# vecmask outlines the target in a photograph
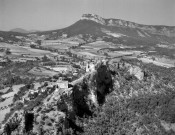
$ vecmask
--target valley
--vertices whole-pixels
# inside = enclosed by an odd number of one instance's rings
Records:
[[[0,94],[0,134],[21,135],[27,134],[32,135],[76,134],[80,135],[97,134],[114,134],[125,135],[158,134],[162,135],[175,134],[174,105],[175,85],[174,81],[175,71],[175,27],[167,26],[149,26],[127,21],[116,19],[105,19],[97,15],[91,14],[84,14],[81,19],[72,25],[62,29],[49,31],[23,32],[21,33],[12,31],[6,32],[0,32]]]

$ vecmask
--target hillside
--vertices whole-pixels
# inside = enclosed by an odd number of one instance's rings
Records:
[[[139,24],[132,22],[119,19],[105,19],[97,15],[89,14],[85,14],[81,17],[82,18],[70,26],[66,27],[66,28],[54,30],[46,31],[27,31],[23,29],[20,28],[14,29],[8,32],[2,32],[5,33],[0,35],[1,38],[7,37],[6,35],[13,37],[14,35],[17,36],[21,34],[25,34],[31,33],[36,34],[40,36],[44,35],[48,37],[48,39],[58,39],[63,36],[63,35],[67,37],[71,37],[79,35],[82,35],[82,38],[85,39],[89,38],[96,39],[101,38],[106,41],[107,40],[112,42],[116,44],[121,44],[133,46],[142,46],[140,45],[152,46],[158,44],[163,44],[170,45],[175,44],[175,27],[173,26],[165,26],[147,25]]]
[[[0,42],[3,42],[1,41],[6,42],[10,42],[14,41],[12,42],[16,41],[16,42],[21,40],[15,37],[18,36],[26,36],[26,34],[17,32],[10,32],[4,31],[0,31]]]
[[[42,35],[49,35],[51,39],[53,37],[58,38],[64,34],[65,34],[69,37],[79,35],[87,36],[88,35],[95,39],[99,37],[103,38],[110,40],[115,43],[121,44],[132,45],[154,45],[159,43],[162,44],[174,44],[175,42],[175,27],[171,26],[163,26],[143,25],[131,22],[118,19],[105,19],[100,17],[96,15],[88,14],[84,14],[81,19],[72,25],[66,28],[61,29],[43,32],[40,32],[37,34]]]
[[[144,33],[145,31],[151,33],[152,34],[158,35],[162,35],[170,37],[175,37],[175,26],[167,26],[159,25],[161,26],[157,25],[158,26],[154,25],[145,25],[132,22],[119,19],[115,19],[111,18],[109,19],[105,19],[97,15],[91,14],[85,14],[82,16],[82,20],[91,20],[103,25],[110,26],[120,27],[124,27],[136,29],[142,30],[143,32]],[[147,33],[145,33],[145,35],[149,36],[149,34]]]
[[[24,131],[30,134],[75,134],[85,134],[83,135],[95,134],[99,135],[104,134],[123,134],[128,135],[135,134],[133,135],[147,134],[172,135],[175,133],[174,124],[174,82],[169,80],[170,71],[166,71],[165,75],[162,76],[162,71],[158,71],[156,66],[148,65],[143,65],[137,61],[131,61],[121,60],[116,66],[112,63],[108,62],[104,63],[98,63],[96,66],[96,70],[87,74],[67,89],[63,89],[59,90],[55,85],[48,90],[49,94],[41,93],[31,101],[22,103],[18,98],[14,99],[16,103],[12,110],[13,114],[6,123],[4,131],[8,133],[10,128],[14,133],[24,133]],[[27,85],[22,89],[28,90]],[[42,89],[48,85],[43,85]],[[34,86],[28,86],[29,89]]]
[[[13,28],[15,29],[11,29],[10,32],[14,32],[23,33],[29,33],[31,32],[21,28]]]

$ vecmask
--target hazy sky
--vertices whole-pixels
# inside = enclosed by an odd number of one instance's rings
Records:
[[[106,18],[117,18],[144,24],[164,25],[168,25],[175,26],[175,0],[0,0],[0,30],[8,30],[14,28],[23,28],[29,30],[33,29],[38,30],[42,30],[57,29],[62,28],[68,26],[72,24],[81,18],[82,14],[87,13],[94,13]]]

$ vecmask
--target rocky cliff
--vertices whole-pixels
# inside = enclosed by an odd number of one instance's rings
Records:
[[[121,27],[125,27],[129,28],[142,30],[146,32],[149,32],[151,34],[162,35],[170,37],[175,37],[175,27],[173,26],[162,26],[146,25],[140,24],[132,22],[119,19],[112,19],[114,18],[109,19],[105,19],[97,15],[93,14],[84,14],[82,17],[82,19],[94,21],[100,24],[107,26]]]

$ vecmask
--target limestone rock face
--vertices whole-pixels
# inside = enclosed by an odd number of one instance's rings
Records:
[[[84,14],[81,19],[84,20],[82,19],[90,20],[94,21],[103,25],[105,25],[105,20],[101,17],[97,15],[93,14]]]
[[[118,63],[119,67],[118,65],[119,69],[119,70],[124,69],[125,69],[130,73],[128,74],[133,75],[139,80],[143,80],[144,76],[144,71],[138,66],[129,64],[129,63],[124,62],[120,62]]]
[[[93,72],[84,78],[83,79],[81,82],[82,83],[75,84],[72,90],[72,93],[73,105],[76,113],[77,111],[78,115],[83,115],[83,113],[87,113],[85,114],[91,115],[93,107],[98,106],[98,105],[103,103],[105,99],[105,95],[111,91],[113,87],[112,75],[106,63],[99,63],[97,67],[96,66],[96,71]],[[84,110],[84,112],[83,112],[79,110]]]
[[[115,19],[113,18],[107,19],[103,18],[98,15],[92,14],[83,14],[81,20],[90,20],[105,26],[111,26],[123,28],[137,29],[142,32],[145,34],[143,35],[150,37],[149,33],[150,34],[153,34],[162,35],[170,37],[174,37],[175,35],[175,28],[173,25],[172,27],[168,26],[161,26],[145,25],[136,23],[123,20],[119,19]]]
[[[141,68],[140,68],[136,66],[130,66],[129,71],[130,75],[134,75],[138,80],[143,80],[144,76],[144,73]]]

